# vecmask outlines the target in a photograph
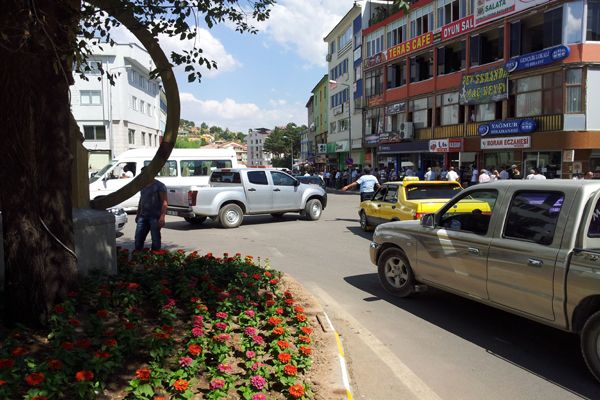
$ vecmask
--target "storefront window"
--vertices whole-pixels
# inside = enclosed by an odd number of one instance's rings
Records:
[[[525,162],[523,171],[521,171],[523,176],[527,176],[532,168],[537,168],[547,179],[557,179],[561,178],[561,154],[560,150],[555,152],[525,152],[524,155]]]
[[[437,96],[438,101],[437,102],[439,108],[438,110],[440,114],[439,124],[443,126],[444,125],[449,125],[456,124],[464,122],[464,106],[459,105],[459,100],[458,92],[453,92]]]
[[[515,164],[515,159],[513,151],[495,151],[493,152],[485,152],[483,158],[483,163],[482,167],[490,170],[494,168],[498,169],[500,171],[503,167],[504,169],[508,166]]]
[[[437,49],[437,74],[440,75],[447,74],[459,71],[465,68],[466,64],[465,51],[465,41],[463,40],[455,43],[444,46]]]
[[[365,93],[367,97],[371,97],[381,95],[383,92],[383,71],[380,67],[376,69],[371,71],[365,72]]]
[[[431,126],[431,97],[430,97],[409,101],[409,109],[412,113],[412,121],[415,128],[423,128]]]
[[[588,0],[587,5],[588,8],[587,13],[587,26],[586,39],[590,41],[600,41],[600,0]]]
[[[403,61],[388,66],[387,73],[387,88],[389,89],[398,87],[406,84],[406,60],[401,60]]]
[[[568,69],[566,72],[566,113],[580,113],[582,110],[582,68],[576,69]]]

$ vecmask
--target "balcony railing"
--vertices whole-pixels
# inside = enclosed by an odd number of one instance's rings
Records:
[[[479,135],[478,130],[479,126],[491,122],[491,121],[440,126],[433,128],[425,128],[415,129],[415,140],[421,140],[438,139],[454,137],[475,137]],[[563,127],[563,114],[555,114],[527,118],[537,121],[537,127],[536,132],[543,132],[562,131]]]

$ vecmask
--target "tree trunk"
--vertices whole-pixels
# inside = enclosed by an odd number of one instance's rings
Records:
[[[75,281],[77,271],[74,250],[71,193],[71,179],[72,157],[69,146],[70,135],[69,124],[70,113],[69,86],[72,82],[71,67],[78,21],[80,2],[76,0],[61,1],[51,0],[8,0],[0,6],[0,105],[3,114],[0,131],[0,207],[3,225],[5,258],[5,309],[7,322],[18,322],[32,327],[46,324],[49,311],[54,303],[64,298]]]

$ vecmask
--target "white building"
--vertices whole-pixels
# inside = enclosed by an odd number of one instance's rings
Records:
[[[259,128],[254,130],[249,130],[247,137],[246,135],[247,153],[247,167],[260,166],[267,166],[272,164],[272,154],[268,152],[263,152],[264,140],[271,134],[270,130],[263,128]]]
[[[162,138],[166,117],[166,104],[159,80],[149,79],[149,72],[154,68],[151,59],[146,50],[134,43],[127,44],[104,45],[102,51],[97,47],[88,61],[91,71],[87,73],[87,81],[76,75],[74,84],[71,89],[71,105],[74,116],[85,138],[84,145],[89,151],[89,167],[91,171],[97,170],[126,150],[147,147],[158,147]],[[100,65],[104,71],[114,75],[114,86],[110,84],[108,78],[99,72]]]

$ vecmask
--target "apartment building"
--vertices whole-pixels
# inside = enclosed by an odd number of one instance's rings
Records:
[[[148,77],[153,65],[147,50],[134,43],[123,43],[96,49],[87,62],[90,71],[86,73],[87,80],[75,75],[75,82],[71,89],[71,105],[73,114],[84,136],[84,145],[89,151],[89,171],[96,171],[123,152],[129,149],[148,147],[158,147],[162,137],[166,120],[166,100],[159,81]],[[114,87],[104,75],[100,74],[100,69],[114,75]]]
[[[409,13],[397,12],[376,20],[370,19],[362,33],[364,93],[365,97],[362,144],[376,166],[385,166],[399,170],[406,165],[413,165],[422,173],[428,167],[463,167],[468,172],[470,167],[487,168],[517,165],[523,172],[536,167],[548,178],[571,178],[574,174],[592,170],[600,178],[600,98],[591,94],[600,88],[600,2],[593,0],[560,1],[528,0],[420,0],[412,2]],[[373,9],[380,6],[368,2],[367,13],[374,16]]]
[[[264,140],[270,135],[271,131],[265,128],[258,128],[254,130],[250,129],[246,137],[247,153],[247,167],[264,166],[269,166],[272,162],[272,154],[264,151]]]

